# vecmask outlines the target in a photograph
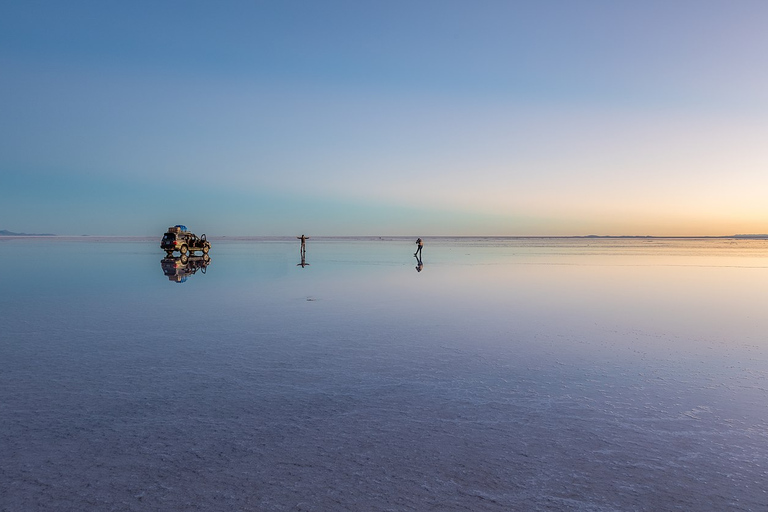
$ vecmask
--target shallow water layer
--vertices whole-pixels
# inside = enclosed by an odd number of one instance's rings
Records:
[[[215,239],[210,261],[165,259],[157,239],[0,239],[0,510],[306,510],[506,510],[765,510],[768,506],[768,324],[768,240],[566,239],[426,239],[421,266],[413,256],[414,239],[310,239],[303,262],[295,239]]]

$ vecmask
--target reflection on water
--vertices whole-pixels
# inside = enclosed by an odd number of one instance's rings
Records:
[[[158,277],[156,239],[0,240],[0,448],[2,501],[7,510],[46,509],[199,510],[765,510],[768,469],[768,242],[754,240],[428,239],[429,271],[413,254],[413,239],[312,239],[312,265],[295,259],[296,238],[216,240],[217,265],[163,258],[162,271],[172,282],[207,271],[179,288]]]
[[[193,275],[199,271],[205,275],[206,269],[211,262],[210,258],[207,254],[199,255],[189,255],[183,254],[179,257],[167,256],[161,260],[161,265],[163,272],[168,279],[177,283],[181,283],[186,282],[188,277]]]

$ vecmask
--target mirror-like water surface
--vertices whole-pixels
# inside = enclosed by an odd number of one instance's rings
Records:
[[[768,506],[768,256],[768,241],[624,239],[426,239],[421,267],[415,258],[413,239],[309,239],[303,262],[295,239],[214,239],[210,260],[165,258],[157,239],[8,239],[0,239],[0,501],[2,510],[442,510],[765,510]]]

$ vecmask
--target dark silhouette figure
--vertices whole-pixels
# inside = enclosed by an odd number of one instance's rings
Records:
[[[421,254],[423,246],[423,242],[421,238],[418,238],[416,242],[417,246],[417,250],[414,254],[415,258],[416,256],[419,261],[421,260]]]
[[[306,240],[310,238],[302,234],[300,237],[296,237],[296,238],[301,240],[301,246],[300,251],[302,256],[302,260],[304,259],[306,252]]]
[[[422,260],[418,257],[416,257],[417,263],[416,267],[417,272],[421,272],[423,269],[423,265]]]
[[[310,265],[310,264],[306,262],[306,258],[305,260],[306,255],[304,250],[302,250],[301,255],[301,262],[295,266],[300,266],[303,268]]]

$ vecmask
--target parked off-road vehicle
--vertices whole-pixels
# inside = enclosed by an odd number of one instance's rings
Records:
[[[205,233],[200,238],[187,230],[186,226],[182,225],[178,225],[170,227],[161,240],[161,248],[166,251],[167,256],[171,256],[175,250],[183,256],[194,253],[196,251],[201,251],[207,255],[212,245],[207,241]]]

